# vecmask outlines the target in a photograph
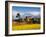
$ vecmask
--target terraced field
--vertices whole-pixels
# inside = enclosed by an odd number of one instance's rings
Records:
[[[36,29],[40,29],[40,24],[22,24],[24,23],[20,24],[16,23],[13,22],[12,24],[12,28],[13,32],[15,30],[31,30],[34,29],[32,30]]]

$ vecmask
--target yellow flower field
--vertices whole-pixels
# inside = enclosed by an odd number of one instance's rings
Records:
[[[40,24],[23,24],[25,25],[21,24],[23,25],[18,25],[14,23],[12,23],[12,30],[30,30],[34,29],[32,30],[36,29],[40,29]]]

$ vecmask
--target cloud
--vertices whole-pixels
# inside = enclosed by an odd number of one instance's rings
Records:
[[[25,14],[26,16],[26,14],[30,14],[36,16],[40,14],[40,12],[36,12],[32,11],[31,13],[31,11],[27,12],[25,12],[13,11],[12,15],[13,13],[13,16],[16,16],[18,12],[19,13],[20,13],[21,16]]]
[[[21,16],[25,14],[22,12],[17,11],[13,11],[12,14],[14,16],[16,16],[18,12],[19,13],[20,13]]]
[[[20,14],[23,19],[25,16],[31,16],[34,15],[32,16],[37,16],[41,13],[40,12],[36,12],[32,11],[31,13],[31,11],[27,12],[25,12],[13,11],[12,15],[13,15],[15,20],[17,13],[21,13]]]
[[[32,14],[30,15],[36,16],[40,14],[40,12],[32,12],[34,11],[28,13]]]

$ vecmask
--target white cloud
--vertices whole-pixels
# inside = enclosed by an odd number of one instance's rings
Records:
[[[40,14],[40,12],[28,12],[34,16],[36,16]]]
[[[16,14],[19,13],[20,13],[21,16],[25,14],[23,12],[13,11],[12,14],[14,16],[18,15]]]
[[[14,16],[18,15],[16,14],[20,12],[14,11],[12,13],[13,17]]]
[[[25,14],[26,15],[27,14],[34,15],[32,16],[37,16],[41,13],[39,12],[32,12],[34,11],[30,12],[26,12],[26,14],[25,12],[13,11],[12,16],[13,14],[14,18],[16,17],[17,13],[20,13],[21,17]]]

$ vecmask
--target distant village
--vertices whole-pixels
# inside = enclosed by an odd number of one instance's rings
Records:
[[[36,24],[34,23],[40,24],[40,18],[35,18],[37,17],[33,18],[30,16],[26,16],[25,18],[21,18],[21,16],[18,12],[17,15],[15,17],[19,19],[13,19],[14,22],[23,23],[32,24]],[[11,17],[14,18],[14,16]]]

